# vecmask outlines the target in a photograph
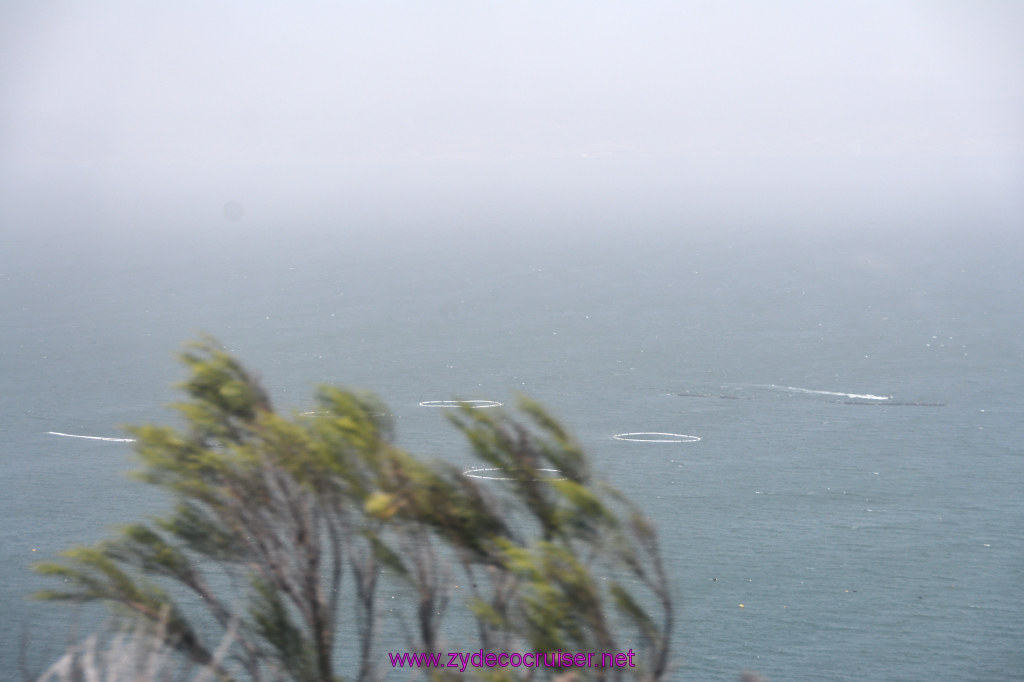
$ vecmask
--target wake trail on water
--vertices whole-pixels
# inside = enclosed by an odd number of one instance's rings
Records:
[[[730,388],[738,390],[745,388],[756,388],[802,394],[830,396],[851,399],[876,401],[880,402],[889,402],[893,400],[893,395],[881,395],[822,390],[771,384],[722,384],[722,388]],[[738,396],[719,396],[732,398]]]
[[[48,434],[57,436],[75,438],[95,440],[110,442],[135,442],[136,439],[128,438],[120,438],[96,436],[87,435],[71,434],[66,433],[49,431]]]
[[[818,390],[796,387],[773,385],[767,385],[768,388],[779,390],[783,390],[796,393],[800,393],[835,396],[867,400],[887,401],[892,400],[892,396],[882,396],[870,394],[861,394],[840,392],[832,391]]]

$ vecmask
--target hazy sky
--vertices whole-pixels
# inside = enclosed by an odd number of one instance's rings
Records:
[[[696,160],[760,157],[988,157],[1020,160],[1024,145],[1024,2],[1009,0],[834,2],[691,1],[669,2],[453,2],[52,2],[44,0],[0,5],[0,183],[13,187],[62,186],[84,175],[108,189],[123,181],[214,180],[279,177],[282,182],[325,168],[436,159],[672,158]]]

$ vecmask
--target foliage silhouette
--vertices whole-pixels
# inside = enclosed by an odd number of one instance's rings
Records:
[[[168,516],[126,526],[109,541],[65,551],[60,560],[37,565],[39,573],[63,579],[62,587],[38,594],[44,599],[107,603],[132,632],[146,631],[161,646],[222,679],[319,681],[380,679],[391,668],[380,646],[387,638],[389,650],[432,651],[634,652],[637,668],[573,668],[587,680],[662,679],[668,670],[673,603],[653,526],[620,492],[596,480],[579,445],[539,404],[523,398],[516,415],[464,405],[449,414],[485,467],[502,470],[500,481],[478,480],[445,462],[423,461],[396,446],[394,425],[385,407],[373,395],[326,386],[318,390],[313,414],[278,414],[258,380],[212,338],[191,343],[181,357],[191,374],[181,386],[189,400],[174,406],[183,419],[183,427],[149,425],[131,428],[142,463],[138,478],[170,493],[175,505]],[[468,669],[483,680],[554,679],[566,669],[509,667]],[[418,670],[425,679],[449,679],[444,668]],[[383,606],[384,589],[404,596]]]

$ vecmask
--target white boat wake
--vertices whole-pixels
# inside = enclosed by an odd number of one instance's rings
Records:
[[[862,394],[828,391],[776,385],[768,385],[769,388],[799,393],[826,395],[858,399],[870,400],[887,401],[892,400],[893,396],[882,396],[870,394]]]
[[[71,434],[49,431],[48,434],[57,436],[95,440],[111,442],[135,442],[136,439],[128,438],[122,438],[106,437],[85,435]]]

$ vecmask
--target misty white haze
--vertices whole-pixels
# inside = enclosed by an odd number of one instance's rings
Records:
[[[892,171],[899,182],[914,186],[918,173],[940,184],[969,180],[1006,189],[1019,184],[1024,123],[1024,5],[1011,2],[906,2],[396,3],[61,3],[7,3],[0,11],[0,183],[6,202],[39,197],[44,205],[63,193],[112,206],[149,196],[168,198],[209,192],[252,208],[272,196],[328,199],[344,183],[437,183],[436,161],[456,161],[439,167],[459,187],[485,167],[502,183],[527,182],[539,172],[543,184],[588,183],[586,166],[559,167],[556,160],[645,161],[619,177],[683,192],[694,178],[665,178],[682,168],[696,169],[714,191],[725,193],[734,175],[756,185],[760,175],[793,174],[792,185]]]

